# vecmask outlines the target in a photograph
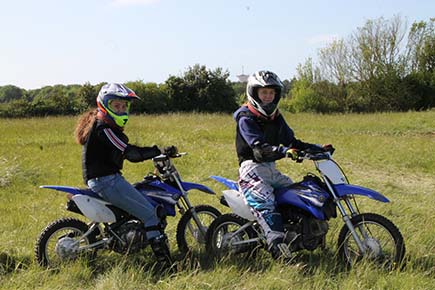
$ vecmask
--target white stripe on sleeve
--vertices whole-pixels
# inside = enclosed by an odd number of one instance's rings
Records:
[[[110,142],[117,148],[121,151],[124,152],[124,151],[127,146],[122,140],[117,137],[115,133],[109,128],[108,128],[103,129],[103,130]]]

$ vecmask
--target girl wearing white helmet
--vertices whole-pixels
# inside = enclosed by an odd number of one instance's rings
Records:
[[[288,186],[293,183],[291,179],[278,171],[275,166],[275,161],[284,157],[289,154],[294,157],[295,149],[303,150],[312,147],[320,148],[318,145],[303,142],[295,138],[293,130],[289,127],[277,108],[281,96],[283,85],[277,75],[269,71],[258,71],[249,77],[246,90],[248,103],[239,108],[233,115],[237,123],[236,136],[236,148],[240,166],[239,171],[239,188],[264,231],[266,235],[268,246],[273,258],[290,258],[290,252],[284,241],[284,229],[281,215],[276,211],[274,190],[280,188]]]
[[[129,138],[122,132],[128,120],[131,101],[139,98],[133,91],[124,85],[115,83],[110,83],[102,86],[96,100],[98,109],[84,114],[77,125],[75,133],[77,142],[83,146],[82,159],[83,178],[86,184],[95,192],[103,198],[118,207],[138,218],[144,223],[145,227],[153,230],[147,231],[147,237],[158,260],[166,263],[170,262],[170,253],[166,236],[163,231],[159,218],[156,214],[155,209],[146,198],[129,183],[124,178],[121,173],[124,159],[134,162],[138,162],[146,160],[161,154],[161,150],[157,146],[147,147],[140,147],[129,144]],[[172,146],[173,151],[177,149]]]

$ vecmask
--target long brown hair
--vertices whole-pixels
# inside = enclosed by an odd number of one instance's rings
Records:
[[[77,143],[81,145],[85,144],[88,138],[91,129],[97,117],[98,110],[97,109],[93,109],[88,111],[81,115],[78,121],[77,125],[75,129],[75,138]]]

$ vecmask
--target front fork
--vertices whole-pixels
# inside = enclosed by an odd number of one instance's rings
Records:
[[[193,219],[196,224],[199,231],[197,234],[195,229],[192,223],[187,223],[187,227],[191,234],[196,238],[196,234],[198,235],[197,239],[200,241],[205,241],[206,233],[207,230],[205,226],[204,226],[199,218],[197,213],[195,209],[191,204],[190,201],[183,196],[180,199],[176,204],[181,215],[185,214],[189,209]]]
[[[187,197],[187,193],[183,188],[179,179],[178,175],[174,173],[172,176],[179,188],[182,193],[182,197],[178,200],[176,204],[178,208],[181,215],[185,214],[187,210],[190,210],[193,219],[197,226],[199,230],[198,237],[197,237],[199,241],[205,241],[206,233],[207,230],[202,223],[197,214],[195,209],[192,205]],[[195,237],[195,230],[192,224],[191,223],[187,223],[187,227],[192,235]]]
[[[351,221],[351,218],[359,214],[354,208],[352,204],[347,197],[344,201],[346,205],[350,212],[350,217],[346,210],[341,201],[336,194],[328,179],[324,178],[326,184],[333,197],[336,204],[342,216],[342,218],[352,235],[361,253],[364,255],[366,251],[366,247],[364,245]],[[362,225],[357,227],[362,235],[365,241],[368,237],[368,235]]]

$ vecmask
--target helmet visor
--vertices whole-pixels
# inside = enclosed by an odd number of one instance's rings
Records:
[[[131,102],[126,100],[120,99],[112,99],[108,101],[109,110],[115,114],[120,116],[124,115],[129,114]]]

